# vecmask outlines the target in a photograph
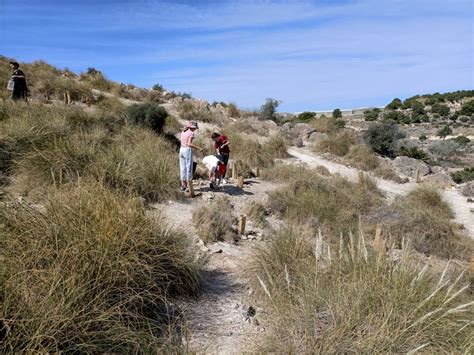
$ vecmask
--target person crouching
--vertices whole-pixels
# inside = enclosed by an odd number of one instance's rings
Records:
[[[208,171],[208,175],[210,182],[209,188],[213,189],[218,188],[224,176],[225,172],[225,164],[214,155],[209,155],[202,158],[202,162],[206,167]]]

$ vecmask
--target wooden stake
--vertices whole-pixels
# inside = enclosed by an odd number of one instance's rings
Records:
[[[239,220],[238,231],[239,235],[244,235],[245,233],[246,219],[246,215],[240,215]]]
[[[259,167],[256,167],[255,170],[255,176],[258,177],[260,176],[260,171]]]
[[[192,180],[188,180],[188,185],[189,193],[190,197],[194,198],[195,196],[194,188],[193,186],[193,182]]]
[[[237,171],[237,166],[236,162],[232,162],[232,179],[236,180],[238,176]]]
[[[378,257],[381,257],[385,252],[385,243],[381,236],[382,232],[382,230],[380,224],[377,224],[376,226],[374,242],[374,248],[376,253]]]
[[[71,98],[70,93],[69,91],[66,91],[66,101],[68,106],[71,102]]]
[[[420,173],[419,169],[417,169],[416,174],[416,183],[420,183],[421,182]]]
[[[364,172],[362,171],[358,171],[359,182],[361,182],[361,184],[364,180]]]
[[[237,185],[239,188],[243,188],[244,182],[244,178],[243,176],[239,176],[237,179]]]

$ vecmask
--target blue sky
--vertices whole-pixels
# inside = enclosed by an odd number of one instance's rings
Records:
[[[148,87],[158,83],[171,90],[188,92],[211,101],[233,101],[243,108],[257,108],[268,96],[282,101],[281,110],[288,112],[383,105],[396,96],[402,98],[421,93],[441,92],[473,88],[473,28],[474,14],[471,0],[293,0],[245,0],[197,1],[119,0],[26,0],[22,1],[0,0],[0,54],[22,61],[42,59],[61,68],[66,67],[78,72],[92,66],[101,70],[112,80]]]

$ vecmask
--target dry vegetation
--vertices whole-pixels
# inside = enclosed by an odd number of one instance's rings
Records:
[[[233,214],[233,209],[228,198],[222,197],[213,202],[208,205],[204,205],[194,210],[192,218],[198,234],[204,242],[209,243],[217,241],[232,240],[233,235],[233,231],[231,227],[235,224],[236,220]]]
[[[0,211],[2,220],[1,233],[2,266],[0,274],[3,338],[3,351],[10,352],[153,352],[157,349],[180,345],[171,336],[174,332],[170,323],[169,300],[175,295],[192,295],[198,293],[200,280],[200,266],[184,235],[168,230],[162,220],[151,219],[145,216],[141,207],[134,196],[111,191],[96,182],[83,182],[70,188],[56,190],[45,200],[45,210],[19,205],[14,208],[2,207]]]
[[[266,337],[256,345],[258,351],[301,353],[408,353],[419,350],[429,353],[441,353],[450,352],[469,353],[473,351],[472,332],[472,304],[466,291],[470,287],[465,277],[443,273],[438,279],[411,263],[406,248],[396,262],[392,259],[393,249],[385,253],[385,248],[373,250],[367,247],[362,235],[358,239],[352,236],[341,242],[339,248],[327,249],[321,238],[314,242],[293,229],[279,231],[267,246],[256,252],[252,271],[255,287],[260,293],[268,314],[266,321],[269,327]]]

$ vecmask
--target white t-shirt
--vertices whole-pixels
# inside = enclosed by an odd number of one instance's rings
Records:
[[[205,156],[202,160],[202,163],[212,169],[213,169],[217,168],[218,164],[220,161],[216,156],[212,155],[207,155],[209,156]]]

